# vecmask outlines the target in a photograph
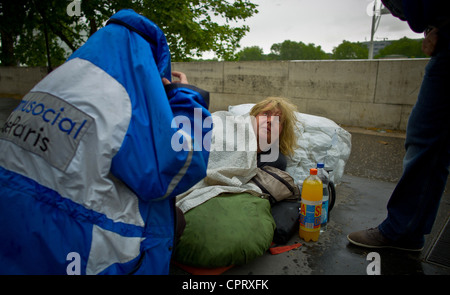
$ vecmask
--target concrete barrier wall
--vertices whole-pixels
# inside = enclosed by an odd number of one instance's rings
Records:
[[[237,62],[205,62],[173,63],[173,70],[185,72],[190,83],[209,91],[211,95],[211,111],[226,110],[229,105],[257,102],[269,96],[277,96],[288,97],[297,105],[300,112],[327,117],[340,124],[350,126],[383,128],[404,130],[411,110],[417,98],[425,68],[428,59],[406,59],[404,60],[367,60],[291,61]],[[0,98],[13,98],[18,99],[28,92],[34,85],[46,75],[46,68],[22,68],[0,67]]]
[[[42,67],[29,68],[23,67],[0,67],[0,99],[5,98],[12,98],[19,99],[23,97],[27,92],[47,74],[47,69]]]
[[[290,98],[298,107],[300,112],[327,117],[340,124],[351,126],[370,127],[405,130],[408,117],[415,102],[418,94],[428,59],[406,59],[402,60],[356,60],[304,61],[225,62],[206,62],[174,63],[172,69],[185,72],[190,83],[211,91],[211,111],[226,110],[229,105],[258,102],[268,96],[281,96]]]

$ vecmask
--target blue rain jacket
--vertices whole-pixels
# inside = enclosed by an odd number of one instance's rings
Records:
[[[208,93],[193,86],[174,83],[165,89],[160,78],[171,78],[170,55],[164,34],[154,23],[130,10],[122,10],[112,16],[110,23],[96,33],[62,65],[49,74],[26,95],[0,130],[0,274],[168,274],[171,255],[174,247],[175,215],[174,197],[191,187],[205,176],[209,152],[195,141],[194,133],[203,138],[210,129],[203,128],[202,123],[210,114],[207,109]]]

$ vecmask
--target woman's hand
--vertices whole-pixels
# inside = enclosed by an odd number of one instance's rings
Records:
[[[173,71],[172,74],[172,76],[177,78],[180,80],[178,81],[173,81],[173,83],[188,84],[187,76],[183,73],[181,72]],[[162,78],[163,85],[168,85],[172,83],[168,80],[169,79],[164,78]]]

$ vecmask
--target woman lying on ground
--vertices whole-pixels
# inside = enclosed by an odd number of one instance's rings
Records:
[[[287,99],[279,97],[268,97],[251,108],[250,115],[254,117],[253,127],[257,137],[257,166],[262,167],[267,165],[275,167],[285,171],[287,163],[286,156],[292,156],[297,146],[297,134],[296,125],[298,121],[295,114],[297,107]]]

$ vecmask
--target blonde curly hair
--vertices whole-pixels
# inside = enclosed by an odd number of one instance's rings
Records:
[[[282,114],[279,120],[283,127],[279,139],[279,144],[280,152],[285,155],[289,156],[293,155],[295,149],[298,148],[297,139],[297,134],[298,130],[297,123],[299,122],[295,114],[297,107],[291,102],[287,98],[279,97],[269,97],[253,106],[250,112],[250,116],[256,117],[259,113],[272,110],[278,108]]]

